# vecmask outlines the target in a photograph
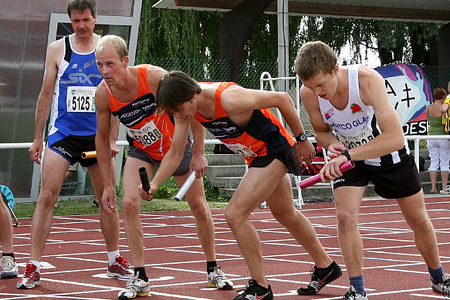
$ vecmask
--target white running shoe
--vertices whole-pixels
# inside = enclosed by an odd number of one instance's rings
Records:
[[[342,299],[343,300],[368,300],[367,293],[366,295],[362,295],[356,292],[356,289],[351,285],[349,290]]]
[[[126,287],[118,293],[118,299],[121,300],[132,299],[137,297],[138,296],[148,296],[149,294],[150,287],[150,283],[148,280],[147,282],[142,279],[138,278],[138,274],[131,278],[130,278],[126,285]]]
[[[221,290],[229,290],[233,288],[233,283],[232,281],[227,279],[224,273],[221,269],[220,267],[215,267],[214,271],[209,273],[207,276],[209,286],[214,287]]]
[[[13,257],[9,256],[2,256],[1,261],[1,269],[0,278],[14,278],[18,276],[18,268],[15,261]]]

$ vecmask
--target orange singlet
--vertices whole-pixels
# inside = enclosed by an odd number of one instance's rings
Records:
[[[212,119],[206,119],[197,112],[195,118],[218,139],[222,141],[226,146],[236,153],[243,155],[248,166],[254,158],[271,155],[281,152],[295,145],[295,140],[274,114],[268,109],[255,109],[249,123],[242,127],[237,125],[232,121],[228,117],[222,106],[221,99],[222,93],[228,86],[237,84],[232,82],[224,82],[220,84],[215,93],[215,102],[216,116]]]
[[[114,97],[106,84],[109,95],[111,112],[123,125],[127,127],[127,139],[129,144],[146,152],[151,157],[157,160],[162,160],[164,156],[168,151],[172,142],[172,138],[174,131],[174,121],[166,113],[160,114],[155,113],[156,110],[155,97],[149,87],[147,77],[147,65],[138,65],[138,92],[134,100],[130,102],[122,102]]]

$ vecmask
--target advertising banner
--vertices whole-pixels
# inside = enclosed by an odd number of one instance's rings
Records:
[[[385,80],[385,84],[388,96],[400,119],[405,135],[427,135],[427,120],[425,110],[427,105],[432,102],[432,91],[426,76],[421,68],[415,65],[403,64],[396,63],[374,69],[381,74]]]

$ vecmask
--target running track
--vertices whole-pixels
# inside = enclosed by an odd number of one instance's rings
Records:
[[[243,288],[248,279],[248,272],[234,239],[224,219],[224,209],[214,209],[213,214],[216,226],[217,258],[228,277],[234,281],[236,289],[229,291],[219,291],[207,287],[204,257],[195,232],[194,220],[189,211],[173,212],[153,212],[141,214],[145,238],[145,250],[148,275],[152,282],[151,300],[191,299],[196,300],[230,300],[236,296],[236,290]],[[117,299],[117,294],[125,285],[125,281],[106,278],[106,254],[97,216],[67,216],[55,217],[43,260],[47,263],[41,270],[42,281],[40,287],[30,290],[16,290],[16,279],[0,280],[0,299]],[[362,205],[360,215],[360,229],[365,248],[364,257],[365,280],[370,300],[382,300],[444,299],[432,294],[425,266],[414,246],[412,234],[403,219],[395,202],[381,199],[366,199]],[[302,211],[314,225],[321,241],[329,254],[343,267],[344,275],[324,289],[318,296],[298,296],[295,290],[301,285],[306,285],[309,281],[312,263],[308,255],[291,237],[281,225],[274,220],[268,209],[257,209],[252,216],[252,220],[261,237],[268,281],[272,286],[276,299],[341,299],[348,288],[347,276],[337,242],[333,203],[305,204]],[[428,211],[436,229],[444,268],[450,272],[450,199],[441,197],[426,198]],[[20,219],[21,225],[14,229],[15,254],[22,274],[30,252],[30,219]],[[127,245],[122,227],[120,246],[121,253],[130,260]]]

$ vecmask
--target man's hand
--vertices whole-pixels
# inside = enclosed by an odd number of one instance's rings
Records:
[[[331,144],[328,146],[328,150],[327,154],[330,160],[331,160],[339,156],[341,152],[347,148],[344,144],[340,142],[336,142],[336,143]]]
[[[190,164],[190,170],[192,170],[196,172],[196,178],[199,178],[203,176],[205,172],[208,167],[208,162],[205,156],[206,155],[194,155],[193,153]]]
[[[100,204],[104,210],[104,211],[115,212],[117,211],[116,200],[116,195],[114,187],[111,185],[112,186],[105,187],[103,191],[101,201],[100,199]]]
[[[308,166],[311,164],[315,156],[315,151],[314,147],[309,140],[304,140],[306,141],[298,142],[297,145],[296,149],[299,162],[300,163],[302,163],[302,161]]]
[[[144,191],[144,190],[141,183],[138,188],[140,197],[144,200],[149,201],[151,201],[153,198],[153,194],[156,190],[157,188],[158,187],[151,182],[150,183],[150,188],[148,192]]]
[[[37,164],[41,164],[42,155],[43,147],[43,142],[44,141],[35,139],[33,142],[32,146],[29,149],[29,153],[31,160],[37,163]]]
[[[329,181],[331,181],[342,176],[342,172],[340,171],[340,167],[343,163],[347,162],[347,158],[341,155],[336,157],[331,160],[326,164],[324,166],[319,173],[321,178],[322,182]]]

